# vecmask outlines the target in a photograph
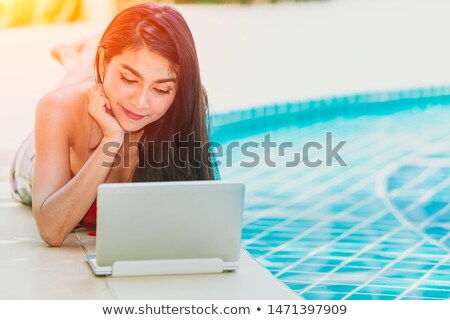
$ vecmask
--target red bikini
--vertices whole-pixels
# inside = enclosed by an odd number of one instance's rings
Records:
[[[95,200],[89,209],[86,214],[76,227],[83,227],[87,229],[94,230],[96,229],[96,219],[97,213],[96,200]],[[71,175],[71,179],[75,176]]]
[[[88,229],[96,229],[96,218],[97,214],[96,199],[91,206],[86,214],[81,221],[80,220],[79,226],[84,227]]]

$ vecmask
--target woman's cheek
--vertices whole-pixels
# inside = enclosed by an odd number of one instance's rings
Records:
[[[131,93],[129,87],[128,89],[125,85],[118,83],[117,83],[112,86],[111,85],[110,92],[111,100],[113,100],[112,103],[116,103],[126,99],[126,98],[130,96]]]
[[[106,95],[111,104],[114,99],[114,82],[110,80],[110,78],[109,77],[105,77],[103,84],[103,88]]]

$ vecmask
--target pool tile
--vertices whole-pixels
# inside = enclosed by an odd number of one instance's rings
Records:
[[[423,298],[447,299],[449,299],[450,297],[450,290],[439,290],[419,289],[415,289],[417,290],[413,290],[408,293],[408,296],[413,296]]]
[[[335,283],[322,292],[320,284],[304,293],[305,298],[328,297],[341,300],[346,295],[338,291],[355,289],[350,283],[362,284],[366,281],[378,288],[376,292],[352,294],[351,299],[393,299],[420,279],[422,284],[406,295],[405,299],[421,296],[425,299],[444,298],[437,289],[445,288],[449,280],[448,266],[441,262],[449,252],[448,223],[446,208],[450,186],[441,188],[424,201],[418,202],[422,195],[449,177],[450,171],[447,167],[431,170],[412,162],[423,147],[445,143],[450,139],[450,133],[443,120],[450,116],[449,106],[432,105],[435,101],[450,103],[450,97],[423,96],[450,92],[450,87],[430,90],[397,91],[380,94],[374,93],[328,99],[269,105],[223,116],[221,124],[228,124],[227,134],[234,137],[240,134],[245,141],[261,139],[268,131],[277,142],[297,140],[299,146],[308,141],[324,141],[325,132],[333,131],[333,141],[345,139],[348,143],[343,154],[351,166],[309,168],[302,166],[294,168],[279,167],[274,169],[263,166],[252,168],[224,168],[223,177],[243,180],[246,184],[246,203],[244,217],[243,244],[246,249],[281,280],[298,292],[325,276],[327,282]],[[382,199],[376,193],[378,173],[399,160],[406,162],[388,176],[386,182],[388,199]],[[422,242],[424,233],[435,240],[442,240],[442,245]],[[395,264],[378,276],[379,270],[396,260]],[[418,231],[410,228],[411,224],[419,227],[424,220],[428,222]],[[346,264],[334,273],[330,273],[340,263]],[[244,158],[236,152],[236,164]],[[441,266],[425,275],[438,262]],[[390,212],[387,202],[394,206],[395,212]],[[283,266],[292,270],[281,273]],[[263,155],[264,149],[259,147],[258,154]],[[399,227],[403,229],[385,237]],[[301,281],[306,287],[294,286]],[[415,131],[411,130],[410,122],[415,124]],[[225,134],[223,141],[231,141]],[[399,286],[397,291],[388,288]],[[415,252],[407,251],[416,246]],[[414,144],[406,143],[414,139]],[[365,205],[357,205],[365,200]],[[242,120],[240,124],[232,123]]]

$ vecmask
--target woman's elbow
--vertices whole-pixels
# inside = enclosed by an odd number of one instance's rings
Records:
[[[64,241],[64,238],[56,234],[55,234],[40,232],[41,239],[51,247],[61,247]]]
[[[65,240],[65,236],[63,235],[62,228],[59,228],[52,223],[49,223],[49,220],[45,218],[45,214],[40,210],[38,210],[38,206],[33,202],[32,210],[35,222],[40,236],[43,241],[52,247],[60,247]]]
[[[35,219],[38,231],[40,236],[42,240],[50,246],[53,247],[60,247],[64,241],[65,237],[62,232],[60,228],[56,228],[48,225],[48,223],[46,223],[40,219]]]

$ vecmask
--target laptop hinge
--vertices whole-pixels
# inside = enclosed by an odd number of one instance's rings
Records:
[[[182,274],[214,273],[222,273],[224,269],[224,263],[222,259],[218,258],[211,258],[207,259],[181,259],[159,260],[120,261],[114,262],[112,268],[112,276],[132,276],[155,275]]]

